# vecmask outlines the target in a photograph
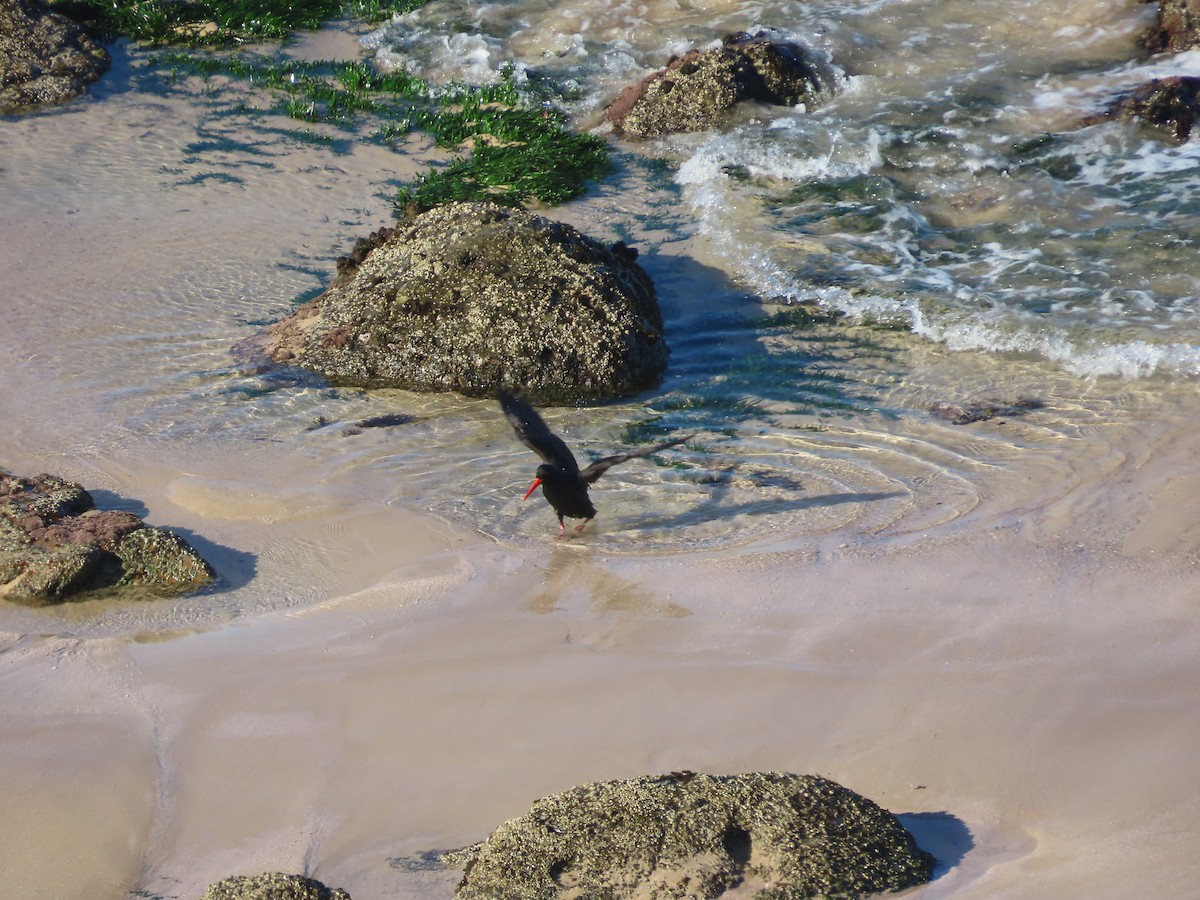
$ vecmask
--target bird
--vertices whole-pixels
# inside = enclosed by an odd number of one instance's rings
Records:
[[[560,525],[558,537],[562,537],[566,528],[564,518],[583,519],[582,523],[574,528],[580,533],[597,514],[589,495],[589,485],[595,482],[612,466],[629,460],[648,456],[690,440],[694,435],[678,438],[652,446],[600,458],[581,470],[574,456],[563,440],[552,432],[537,411],[526,401],[502,389],[498,394],[498,399],[507,419],[521,442],[544,460],[537,468],[535,480],[522,499],[527,500],[540,485],[543,495],[557,515]]]

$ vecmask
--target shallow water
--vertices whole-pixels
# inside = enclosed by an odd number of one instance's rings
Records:
[[[638,150],[671,159],[690,225],[718,266],[757,296],[813,300],[858,318],[895,324],[957,349],[1033,352],[1078,375],[1196,374],[1200,358],[1195,299],[1200,283],[1188,249],[1194,245],[1197,144],[1170,147],[1123,123],[1082,128],[1081,120],[1138,79],[1196,68],[1195,53],[1152,64],[1135,64],[1134,38],[1151,13],[1134,3],[1065,4],[937,3],[746,3],[574,5],[551,13],[540,3],[436,5],[389,26],[370,39],[381,61],[437,78],[486,78],[515,62],[533,85],[549,83],[571,94],[580,121],[589,123],[621,86],[664,64],[670,52],[712,42],[714,34],[763,28],[808,46],[828,63],[835,86],[829,101],[811,110],[757,110],[719,133],[663,139]],[[439,38],[448,22],[469,23],[470,32]]]
[[[419,136],[396,152],[367,136],[244,111],[270,98],[221,81],[164,78],[128,47],[90,96],[61,109],[0,122],[0,263],[6,290],[0,340],[0,463],[21,475],[50,470],[82,482],[99,502],[180,531],[217,565],[222,583],[211,593],[169,602],[0,609],[4,790],[22,812],[0,839],[29,897],[190,896],[232,871],[304,869],[363,896],[448,896],[455,878],[421,869],[419,852],[469,843],[540,795],[588,780],[689,767],[717,772],[773,768],[824,773],[910,817],[944,863],[927,896],[1087,896],[1176,891],[1193,868],[1194,784],[1196,484],[1196,145],[1164,145],[1128,125],[1077,126],[1123,84],[1196,65],[1193,55],[1137,62],[1133,39],[1152,12],[1139,3],[434,3],[358,43],[345,28],[306,38],[289,52],[314,58],[369,53],[436,79],[494,79],[508,61],[539,90],[564,90],[575,122],[590,128],[617,89],[682,50],[741,28],[774,27],[827,55],[838,89],[817,110],[751,110],[722,132],[614,146],[617,173],[582,200],[547,212],[600,239],[632,243],[657,286],[673,355],[661,388],[608,406],[544,412],[583,459],[632,443],[695,433],[685,446],[613,469],[593,489],[600,515],[584,535],[554,543],[555,517],[539,497],[520,501],[536,466],[492,402],[299,383],[239,369],[230,348],[323,287],[353,240],[392,220],[392,194],[437,157]],[[847,316],[813,326],[800,300]],[[404,422],[374,429],[357,423],[390,413]]]

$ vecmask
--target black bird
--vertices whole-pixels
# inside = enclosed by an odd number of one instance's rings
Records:
[[[601,458],[581,470],[567,445],[551,431],[536,410],[526,402],[504,391],[499,391],[499,400],[506,416],[520,440],[544,461],[536,470],[536,478],[522,499],[527,499],[540,484],[545,498],[555,511],[560,523],[559,538],[565,531],[564,517],[585,519],[575,530],[581,532],[597,513],[589,497],[588,485],[595,482],[612,466],[636,458],[645,457],[689,440],[693,435],[668,441],[654,446]]]

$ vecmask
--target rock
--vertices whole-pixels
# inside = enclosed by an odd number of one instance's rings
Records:
[[[61,103],[74,98],[108,69],[111,62],[107,52],[93,40],[78,23],[50,10],[41,0],[0,0],[0,114],[11,114],[44,105]]]
[[[799,44],[773,41],[761,33],[752,35],[743,32],[726,36],[718,49],[692,50],[669,61],[666,68],[625,89],[608,108],[605,114],[617,133],[633,138],[650,138],[664,133],[704,131],[720,124],[736,104],[749,100],[775,105],[815,104],[832,91],[833,79],[813,53]]]
[[[1177,52],[1200,47],[1200,0],[1159,0],[1158,17],[1156,23],[1145,31],[1139,39],[1139,43],[1146,49],[1153,53],[1166,51]]]
[[[962,425],[991,420],[997,417],[1020,417],[1031,411],[1043,409],[1045,405],[1043,401],[1032,398],[1022,398],[1012,402],[994,400],[964,404],[950,403],[935,403],[929,407],[930,412],[936,417],[955,425]]]
[[[207,586],[217,577],[209,565],[181,538],[167,530],[145,525],[138,517],[128,512],[96,510],[91,496],[80,486],[47,473],[28,480],[0,471],[0,598],[30,606],[43,606],[80,598],[87,593],[108,588],[139,588],[138,596],[173,596]]]
[[[331,889],[318,881],[298,875],[279,873],[267,873],[256,876],[234,876],[211,885],[200,900],[351,900],[349,894],[340,889]]]
[[[498,387],[517,390],[536,403],[612,399],[654,386],[664,371],[668,354],[654,285],[635,260],[636,252],[619,243],[607,247],[564,224],[489,202],[466,202],[438,206],[359,246],[327,291],[234,350],[245,360],[297,366],[318,373],[334,385],[402,388],[419,391],[455,391],[475,397],[494,396]]]
[[[1195,129],[1200,112],[1200,77],[1190,76],[1171,76],[1152,80],[1140,85],[1127,95],[1117,100],[1105,113],[1086,119],[1084,125],[1115,118],[1134,119],[1168,130],[1177,141],[1186,141]]]
[[[856,895],[907,888],[930,880],[933,862],[892,814],[852,791],[821,777],[773,773],[714,776],[682,772],[584,785],[537,801],[528,813],[503,824],[481,844],[443,855],[445,864],[466,868],[455,898],[459,900],[563,900],[569,897],[642,898],[709,898],[738,885],[746,896],[784,900],[839,894]]]

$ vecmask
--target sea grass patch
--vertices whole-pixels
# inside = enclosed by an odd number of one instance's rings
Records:
[[[380,72],[367,61],[303,61],[273,59],[245,54],[210,54],[192,50],[164,50],[152,56],[151,61],[171,78],[194,74],[209,80],[225,78],[273,93],[277,101],[267,111],[312,124],[319,124],[361,140],[392,146],[414,131],[430,134],[439,148],[456,153],[450,161],[430,169],[397,192],[396,209],[405,216],[446,203],[468,200],[488,200],[506,205],[556,205],[582,195],[590,183],[603,178],[611,169],[608,144],[596,135],[571,131],[564,113],[540,100],[525,96],[508,71],[496,84],[436,86],[402,72]],[[330,139],[328,133],[310,133],[312,137]]]
[[[60,0],[55,5],[79,17],[88,18],[105,31],[152,44],[216,45],[221,46],[267,39],[283,40],[299,29],[312,30],[349,10],[353,15],[370,22],[382,21],[395,13],[405,13],[422,5],[426,0],[186,0]]]

